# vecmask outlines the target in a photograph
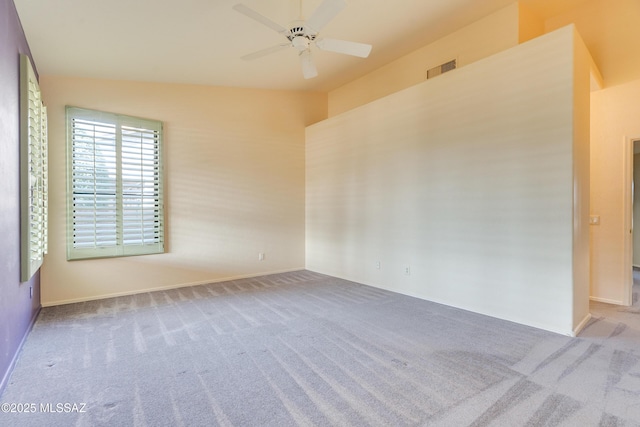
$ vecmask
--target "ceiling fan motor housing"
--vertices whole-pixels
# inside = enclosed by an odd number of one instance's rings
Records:
[[[296,37],[303,37],[311,41],[315,40],[317,34],[307,30],[302,21],[295,21],[292,25],[285,36],[292,42]]]
[[[291,28],[287,32],[286,36],[291,42],[293,47],[297,49],[300,53],[301,52],[309,48],[310,43],[315,40],[316,34],[309,32],[302,21],[297,21],[292,24]]]

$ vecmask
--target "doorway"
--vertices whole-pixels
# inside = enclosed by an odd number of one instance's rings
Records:
[[[626,165],[626,175],[624,206],[625,204],[625,252],[624,297],[623,304],[629,306],[633,303],[633,295],[634,271],[636,276],[640,271],[640,137],[638,138],[628,138],[626,141],[625,153],[627,158]]]
[[[632,184],[631,188],[632,192],[632,208],[633,212],[631,220],[632,220],[631,228],[632,232],[632,265],[634,269],[640,269],[640,227],[637,231],[634,226],[636,224],[640,224],[640,144],[640,140],[635,140],[633,143],[633,158],[632,162],[633,168]]]

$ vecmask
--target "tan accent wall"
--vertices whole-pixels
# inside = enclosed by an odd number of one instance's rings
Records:
[[[330,117],[422,82],[426,79],[426,70],[457,58],[459,68],[518,44],[519,38],[518,21],[519,13],[518,4],[514,3],[478,21],[380,68],[329,93],[328,113]]]
[[[639,79],[640,65],[640,37],[638,37],[636,28],[640,17],[640,2],[636,0],[586,0],[570,11],[550,18],[545,21],[545,31],[551,31],[569,24],[573,23],[589,48],[596,65],[603,77],[605,87],[611,87]]]
[[[519,43],[522,43],[544,34],[545,30],[544,21],[539,17],[528,7],[521,2],[518,2],[518,33]]]

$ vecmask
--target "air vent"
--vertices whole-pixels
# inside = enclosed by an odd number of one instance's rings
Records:
[[[450,61],[440,65],[427,70],[427,79],[428,79],[432,78],[449,71],[456,69],[456,59]]]

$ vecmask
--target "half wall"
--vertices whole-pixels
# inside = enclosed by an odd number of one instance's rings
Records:
[[[588,250],[589,164],[589,64],[587,51],[572,25],[306,128],[306,265],[308,269],[548,330],[573,336],[588,319],[589,254]]]

